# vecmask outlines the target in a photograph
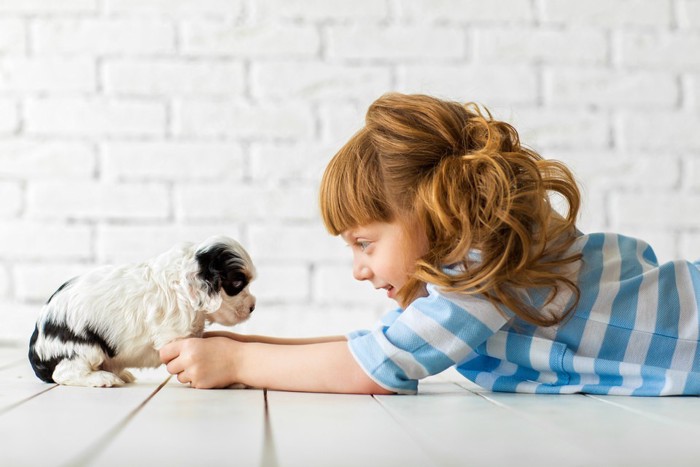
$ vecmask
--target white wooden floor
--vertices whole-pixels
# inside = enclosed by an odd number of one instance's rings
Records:
[[[364,396],[290,393],[258,390],[195,390],[182,386],[162,369],[139,373],[139,382],[122,388],[102,389],[62,387],[39,382],[34,376],[21,349],[0,347],[0,466],[173,466],[177,465],[296,466],[452,466],[483,465],[584,466],[599,465],[700,466],[700,398],[643,398],[506,394],[485,392],[455,374],[440,375],[421,384],[419,396]]]

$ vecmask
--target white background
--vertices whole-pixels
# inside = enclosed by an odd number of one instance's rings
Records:
[[[0,0],[0,341],[27,341],[40,305],[67,279],[98,264],[142,260],[184,240],[198,241],[215,232],[235,236],[248,248],[258,266],[259,278],[252,287],[259,300],[256,313],[242,331],[282,335],[342,333],[371,323],[393,305],[367,285],[352,281],[349,250],[325,232],[318,215],[317,186],[325,163],[360,126],[368,104],[386,91],[419,92],[462,101],[477,101],[520,130],[523,142],[548,157],[565,161],[575,170],[585,194],[581,230],[612,230],[650,240],[661,260],[700,257],[700,1],[694,0],[260,0]]]

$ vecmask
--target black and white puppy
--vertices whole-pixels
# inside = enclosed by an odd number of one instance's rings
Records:
[[[42,380],[66,385],[107,387],[133,382],[135,377],[125,368],[157,367],[161,364],[158,351],[166,344],[178,338],[202,335],[206,321],[231,326],[248,319],[255,307],[255,297],[249,293],[248,284],[255,276],[255,269],[250,257],[239,243],[227,237],[219,236],[210,238],[200,244],[182,244],[144,263],[119,266],[104,266],[68,281],[54,293],[40,312],[35,330],[30,340],[29,359],[36,375]]]

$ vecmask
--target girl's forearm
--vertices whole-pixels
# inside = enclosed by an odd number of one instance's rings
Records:
[[[335,341],[302,345],[280,345],[261,343],[244,343],[235,346],[234,367],[235,381],[250,386],[277,390],[315,392],[368,394],[392,394],[368,377],[352,356],[345,341]]]
[[[225,337],[236,340],[240,342],[253,343],[264,343],[282,345],[303,345],[319,343],[336,342],[346,341],[345,337],[341,335],[333,336],[323,336],[303,338],[287,338],[267,336],[253,335],[239,334],[226,331],[214,331],[205,333],[204,337]]]

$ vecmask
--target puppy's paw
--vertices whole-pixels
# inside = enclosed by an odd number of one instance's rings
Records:
[[[96,371],[89,374],[85,377],[86,385],[94,387],[105,387],[120,386],[125,384],[124,380],[112,373],[105,371]]]
[[[121,380],[126,384],[133,383],[136,379],[130,371],[126,370],[122,370],[118,375]]]
[[[95,371],[85,374],[70,376],[65,378],[54,374],[54,379],[56,383],[64,385],[74,386],[97,387],[105,387],[120,386],[126,383],[115,374],[105,371]]]

